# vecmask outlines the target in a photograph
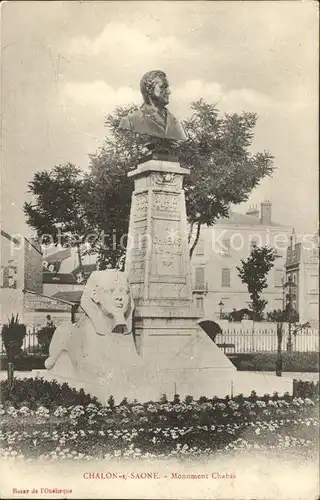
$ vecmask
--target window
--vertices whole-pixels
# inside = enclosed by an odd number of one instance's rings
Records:
[[[196,255],[204,255],[204,241],[203,239],[199,239],[196,247]]]
[[[205,271],[204,267],[197,267],[195,270],[195,289],[198,290],[204,290],[205,288],[205,276],[204,271]]]
[[[224,287],[230,287],[230,269],[228,268],[224,268],[223,270],[222,268],[221,279],[221,286]]]
[[[199,309],[203,309],[203,297],[196,297],[196,308]]]
[[[253,238],[252,238],[250,242],[250,252],[251,252],[253,248],[257,246],[257,239]]]
[[[292,260],[295,261],[297,260],[297,250],[296,246],[294,246],[292,254]]]
[[[308,285],[308,293],[314,294],[318,294],[319,290],[319,279],[317,274],[309,274],[308,277],[307,281]]]
[[[224,239],[222,240],[223,250],[223,255],[226,256],[230,257],[230,252],[231,248],[230,239],[228,238],[229,239]]]
[[[282,287],[283,283],[283,270],[281,269],[275,269],[275,287]]]
[[[8,288],[16,288],[17,270],[17,268],[15,267],[8,267]]]

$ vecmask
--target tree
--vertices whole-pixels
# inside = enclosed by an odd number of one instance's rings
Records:
[[[286,324],[289,323],[289,328],[291,327],[290,323],[292,322],[292,316],[287,308],[283,310],[274,310],[269,316],[272,321],[276,322],[277,346],[276,372],[276,376],[282,376],[283,363],[282,356],[282,344],[284,329]],[[301,324],[297,324],[295,320],[299,320],[297,314],[294,319],[294,328],[292,334],[297,335],[301,331],[310,327],[310,324],[307,322]],[[287,345],[287,350],[289,351]]]
[[[282,343],[284,330],[284,326],[288,319],[287,311],[278,309],[273,311],[270,315],[270,319],[276,323],[277,345],[276,371],[276,376],[282,376],[283,361],[282,356]]]
[[[3,325],[1,334],[4,346],[7,354],[8,362],[12,362],[20,357],[22,352],[23,341],[26,335],[26,326],[19,322],[19,315],[14,316],[13,313],[11,317],[6,324]]]
[[[94,233],[95,237],[90,239],[90,250],[97,252],[100,269],[111,267],[123,267],[128,230],[133,182],[127,177],[128,171],[137,167],[142,157],[146,155],[145,137],[118,128],[122,117],[138,107],[131,106],[116,108],[115,112],[105,118],[108,131],[103,147],[90,157],[89,173],[82,177],[78,168],[70,164],[56,167],[50,172],[45,171],[36,173],[29,187],[36,198],[36,204],[24,204],[28,224],[35,228],[40,236],[45,233],[51,235],[56,243],[59,225],[63,234],[72,238],[76,233],[78,243],[73,243],[78,247],[79,262],[81,268],[81,244],[89,232]],[[264,177],[273,174],[273,157],[267,152],[252,153],[251,149],[257,117],[255,113],[228,114],[220,116],[216,106],[207,103],[202,99],[192,104],[192,116],[183,123],[189,140],[171,146],[171,153],[178,155],[181,166],[190,168],[190,175],[185,178],[184,184],[187,213],[190,230],[189,236],[191,257],[199,239],[202,225],[212,226],[219,217],[227,217],[230,204],[237,204],[247,200],[251,191]]]
[[[238,275],[243,283],[247,285],[248,290],[251,300],[250,308],[253,310],[253,318],[256,322],[262,319],[262,314],[267,304],[267,301],[261,298],[261,293],[267,286],[267,275],[274,265],[275,260],[278,256],[275,249],[267,246],[263,247],[258,247],[257,245],[253,245],[251,252],[246,261],[241,258],[241,266],[236,266],[238,273]]]
[[[33,195],[33,201],[24,205],[24,210],[27,220],[27,224],[36,230],[38,237],[42,245],[59,244],[65,247],[76,247],[81,275],[84,279],[82,260],[82,247],[92,229],[88,221],[87,213],[89,204],[88,184],[83,175],[80,168],[70,163],[56,166],[50,171],[40,171],[35,173],[33,180],[28,184],[29,190]]]
[[[220,217],[227,217],[230,205],[240,203],[247,200],[252,190],[264,177],[273,174],[273,157],[267,152],[251,153],[251,149],[257,117],[255,113],[228,114],[220,116],[216,106],[207,103],[202,99],[192,104],[192,116],[183,123],[189,139],[181,144],[172,146],[171,152],[178,155],[181,166],[190,168],[190,175],[185,178],[184,184],[188,222],[190,226],[190,258],[195,248],[203,225],[211,226]],[[125,253],[125,247],[121,245],[128,230],[133,182],[126,176],[129,170],[136,168],[142,156],[146,153],[145,140],[142,136],[118,129],[121,118],[136,107],[132,106],[125,108],[117,108],[113,114],[107,117],[106,122],[108,133],[103,146],[96,154],[90,156],[90,172],[87,179],[91,187],[90,203],[91,207],[90,221],[104,237],[105,245],[98,247],[101,267],[114,266]]]

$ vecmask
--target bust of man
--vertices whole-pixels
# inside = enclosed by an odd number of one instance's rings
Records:
[[[140,109],[128,115],[121,120],[119,127],[123,129],[132,131],[142,135],[147,135],[153,137],[176,141],[186,140],[187,136],[182,126],[178,121],[166,108],[169,102],[170,89],[166,74],[163,71],[157,70],[146,72],[140,82],[140,88],[144,102]]]

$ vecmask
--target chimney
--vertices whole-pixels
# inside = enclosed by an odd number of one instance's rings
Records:
[[[246,215],[251,216],[257,218],[259,218],[259,211],[257,205],[250,205],[248,211],[247,209]]]
[[[272,203],[268,200],[266,200],[261,203],[261,216],[260,221],[262,225],[270,225],[271,223],[271,219]]]

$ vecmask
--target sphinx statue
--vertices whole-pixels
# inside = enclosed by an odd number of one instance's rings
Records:
[[[129,359],[131,364],[139,363],[139,356],[136,350],[132,330],[132,322],[134,306],[126,275],[116,270],[94,271],[88,281],[82,296],[81,304],[84,314],[76,324],[62,324],[55,330],[49,349],[49,356],[45,362],[45,367],[57,376],[75,379],[79,381],[87,381],[96,382],[99,377],[104,378],[110,375],[116,365],[123,363]]]
[[[129,398],[144,401],[154,399],[155,392],[160,397],[162,385],[159,379],[159,375],[152,361],[144,359],[137,351],[135,344],[133,332],[133,319],[134,305],[126,274],[117,270],[93,271],[88,281],[82,296],[81,303],[83,314],[77,323],[62,324],[56,329],[49,347],[49,356],[44,363],[50,380],[54,379],[61,383],[67,382],[71,387],[84,390],[97,398],[103,403],[107,403],[109,396],[113,395],[118,402],[125,396]]]

